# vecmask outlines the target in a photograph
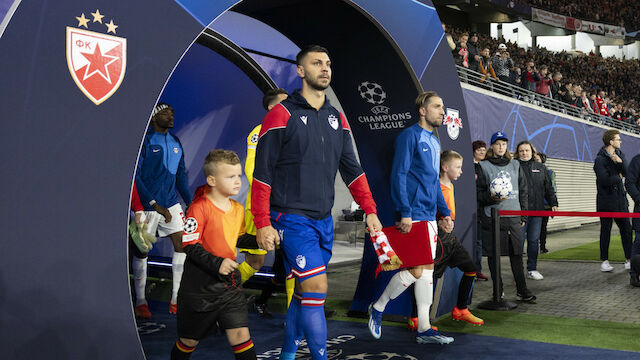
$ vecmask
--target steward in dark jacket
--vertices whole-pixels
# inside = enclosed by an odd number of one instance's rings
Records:
[[[634,213],[640,213],[640,154],[634,157],[631,161],[627,171],[627,176],[625,182],[625,186],[628,193],[634,201]],[[640,287],[640,278],[637,276],[640,275],[640,238],[638,237],[640,234],[640,218],[633,218],[633,228],[636,232],[636,237],[632,247],[631,256],[631,269],[630,273],[631,277],[630,281],[631,285]]]

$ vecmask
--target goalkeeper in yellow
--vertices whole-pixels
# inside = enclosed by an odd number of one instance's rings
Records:
[[[244,169],[249,185],[245,208],[245,219],[246,233],[255,236],[256,234],[256,229],[251,212],[251,193],[255,163],[255,157],[259,134],[261,129],[261,125],[257,125],[250,133],[247,139],[247,155]],[[276,248],[274,256],[274,262],[272,268],[275,275],[264,287],[261,294],[255,301],[255,310],[262,318],[271,318],[272,314],[267,309],[267,303],[277,286],[285,282],[286,277],[283,260],[283,256],[280,249]],[[270,110],[276,105],[288,97],[288,93],[282,88],[268,90],[265,94],[262,103],[266,111]],[[252,264],[264,264],[264,259],[267,251],[260,249],[245,249],[239,248],[240,251],[245,253],[245,259]],[[286,280],[287,304],[289,304],[293,294],[295,282],[293,278]]]

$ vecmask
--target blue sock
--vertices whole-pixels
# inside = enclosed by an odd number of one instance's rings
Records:
[[[287,312],[286,321],[285,338],[280,357],[281,360],[294,360],[299,343],[302,339],[303,333],[298,321],[301,315],[301,303],[302,295],[296,292],[295,292],[292,298]]]
[[[327,331],[324,310],[324,305],[326,294],[320,293],[302,293],[301,310],[301,315],[299,322],[303,329],[311,355],[313,360],[327,360],[326,347]]]

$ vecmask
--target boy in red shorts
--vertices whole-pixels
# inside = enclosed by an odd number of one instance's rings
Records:
[[[177,317],[178,339],[171,352],[171,360],[189,359],[199,341],[217,327],[224,330],[237,360],[256,359],[255,349],[251,340],[248,327],[248,313],[246,301],[241,289],[241,276],[236,261],[236,247],[238,238],[245,231],[243,206],[229,197],[238,194],[241,187],[242,170],[238,156],[233,151],[219,150],[212,150],[205,159],[204,168],[207,183],[211,190],[205,195],[197,198],[188,209],[182,240],[185,253],[187,254],[184,273],[179,293]]]

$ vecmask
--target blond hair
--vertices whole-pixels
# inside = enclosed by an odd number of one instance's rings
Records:
[[[238,156],[234,151],[228,150],[218,149],[214,149],[209,152],[205,159],[203,168],[205,177],[215,175],[218,164],[222,163],[224,164],[233,165],[240,164],[240,160]]]
[[[444,165],[456,159],[463,160],[463,159],[462,155],[457,152],[453,150],[446,150],[441,153],[440,162],[440,172],[442,175]]]

